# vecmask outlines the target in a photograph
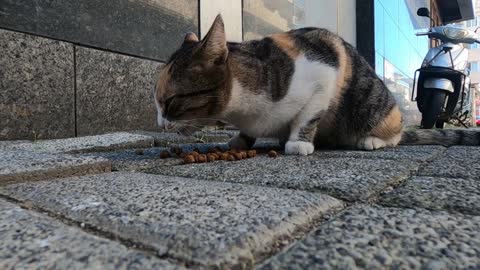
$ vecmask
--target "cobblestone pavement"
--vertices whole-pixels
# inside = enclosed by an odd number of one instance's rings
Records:
[[[264,150],[279,149],[279,145],[273,140],[261,140],[254,146],[260,153],[254,158],[229,162],[224,161],[196,164],[184,164],[181,158],[160,158],[160,152],[175,144],[187,152],[197,147],[201,152],[215,146],[227,150],[226,141],[233,135],[231,131],[196,135],[190,138],[167,134],[136,131],[68,139],[33,142],[0,142],[0,269],[410,269],[480,269],[480,147],[405,146],[377,151],[317,151],[309,157],[284,156],[279,150],[279,156],[273,159],[264,154]]]

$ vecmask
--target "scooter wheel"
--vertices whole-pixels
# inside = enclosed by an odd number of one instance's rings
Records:
[[[426,129],[432,129],[437,121],[439,115],[442,111],[445,103],[446,96],[446,92],[441,90],[432,89],[426,98],[423,109],[421,125],[421,128]]]

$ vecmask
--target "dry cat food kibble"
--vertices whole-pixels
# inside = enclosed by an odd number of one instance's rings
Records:
[[[233,156],[234,156],[236,160],[242,160],[243,158],[242,154],[241,153],[241,152],[237,153],[234,153]]]
[[[207,154],[207,160],[208,162],[212,162],[218,160],[218,155],[214,153],[211,153]]]
[[[195,157],[198,164],[199,163],[203,163],[207,162],[207,158],[205,154],[199,154],[199,155]]]
[[[268,156],[274,158],[276,158],[278,155],[276,151],[272,150],[271,149],[268,153]]]
[[[165,150],[163,151],[161,151],[160,154],[160,158],[164,159],[166,158],[170,158],[171,156],[170,152],[169,152]]]
[[[220,161],[221,160],[225,161],[228,160],[229,154],[227,153],[221,153],[220,157]]]
[[[196,162],[195,157],[192,155],[186,155],[184,159],[184,163],[187,164],[191,164]]]
[[[182,148],[181,148],[177,146],[174,146],[170,148],[170,152],[176,154],[177,156],[181,156],[182,152],[183,152]]]
[[[183,152],[178,155],[183,158],[184,164],[201,163],[211,162],[218,161],[236,161],[256,157],[257,155],[257,150],[241,150],[234,148],[224,151],[220,147],[210,148],[205,152],[203,154],[198,148],[194,148],[193,151],[187,153]],[[261,151],[261,153],[267,153],[267,156],[275,158],[279,155],[275,150],[271,150],[267,152]],[[175,151],[172,147],[171,152]]]

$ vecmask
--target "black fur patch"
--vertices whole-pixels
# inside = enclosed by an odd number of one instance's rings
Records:
[[[230,53],[230,57],[234,57],[237,64],[241,66],[234,74],[239,79],[241,84],[248,90],[259,93],[264,92],[270,97],[272,101],[279,101],[286,95],[294,72],[294,62],[285,52],[276,46],[271,38],[265,38],[259,41],[253,41],[240,44],[236,43],[229,43],[228,46]]]

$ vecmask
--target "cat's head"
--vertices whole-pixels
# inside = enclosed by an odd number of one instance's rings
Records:
[[[188,33],[181,46],[171,57],[160,73],[155,86],[155,100],[157,111],[157,118],[159,126],[163,128],[172,121],[211,118],[219,115],[225,108],[229,95],[227,90],[229,81],[229,73],[227,63],[228,52],[223,20],[218,14],[206,36],[201,40],[193,33]]]

